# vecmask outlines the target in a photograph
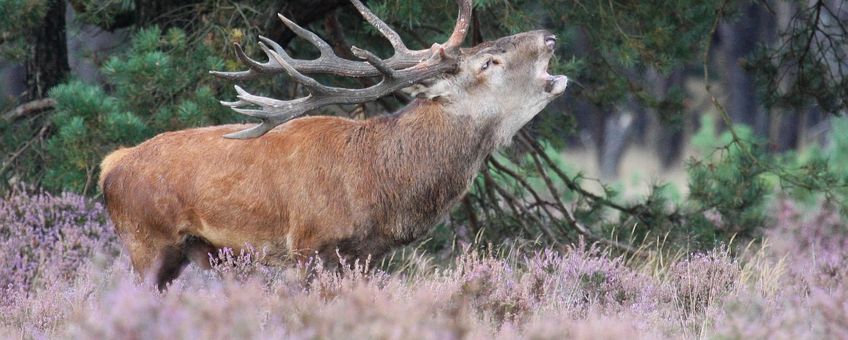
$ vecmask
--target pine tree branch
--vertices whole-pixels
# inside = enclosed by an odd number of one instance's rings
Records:
[[[534,141],[522,131],[519,136],[528,145],[532,148],[535,152],[554,172],[564,183],[568,189],[576,192],[582,196],[590,199],[593,201],[614,209],[631,215],[636,214],[636,209],[632,207],[628,207],[615,203],[608,199],[592,193],[584,189],[570,177],[566,175],[544,151],[538,143]]]
[[[549,203],[544,200],[541,197],[538,193],[522,176],[507,168],[496,160],[490,156],[488,162],[499,171],[505,174],[514,179],[531,194],[535,200],[539,203]],[[546,208],[546,204],[540,204],[541,208],[552,221],[558,219]]]
[[[721,117],[732,137],[733,143],[737,145],[739,149],[755,164],[759,163],[757,159],[736,131],[735,126],[731,118],[725,109],[718,101],[716,97],[711,90],[711,85],[709,79],[709,55],[712,44],[713,37],[718,29],[718,25],[726,10],[730,0],[724,0],[716,11],[715,18],[708,35],[706,45],[704,50],[703,63],[705,90],[710,97],[711,101],[719,112]]]
[[[616,248],[632,255],[643,257],[647,257],[651,256],[651,252],[641,249],[604,237],[596,235],[589,230],[586,226],[579,222],[570,210],[566,208],[560,198],[551,178],[548,176],[540,159],[544,159],[549,168],[553,169],[569,188],[583,195],[590,198],[599,203],[616,208],[631,215],[636,213],[633,208],[626,208],[584,190],[578,185],[570,180],[555,164],[544,152],[544,151],[539,145],[522,131],[519,136],[521,140],[532,148],[531,153],[539,173],[543,178],[551,193],[557,202],[553,205],[559,209],[567,222],[572,228],[582,235],[597,242]],[[570,181],[571,186],[567,185]]]

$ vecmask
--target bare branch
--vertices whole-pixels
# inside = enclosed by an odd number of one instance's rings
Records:
[[[11,122],[23,116],[35,113],[54,108],[56,104],[55,100],[51,98],[43,98],[22,104],[15,108],[3,114],[3,120],[7,122]]]
[[[0,168],[0,176],[6,173],[6,171],[10,169],[17,158],[36,142],[42,140],[44,136],[51,126],[50,122],[46,122],[41,128],[31,139],[22,145],[19,149],[14,152],[5,160]]]

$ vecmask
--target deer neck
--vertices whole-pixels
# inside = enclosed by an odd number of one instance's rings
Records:
[[[397,114],[377,118],[374,128],[381,136],[375,150],[375,161],[370,164],[382,187],[379,200],[396,229],[393,238],[401,243],[414,239],[446,215],[451,207],[464,195],[485,159],[497,147],[491,133],[495,126],[489,123],[477,121],[466,115],[460,115],[444,110],[443,106],[432,101],[417,100]]]
[[[445,105],[432,100],[418,99],[396,115],[397,119],[396,126],[390,128],[396,131],[394,142],[402,150],[386,156],[418,165],[422,168],[440,168],[432,171],[460,173],[470,176],[474,175],[484,159],[496,149],[499,144],[495,136],[498,127],[495,121],[484,119],[463,113],[450,111]]]

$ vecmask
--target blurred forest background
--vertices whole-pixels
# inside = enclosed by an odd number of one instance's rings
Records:
[[[468,195],[446,223],[435,230],[425,243],[430,250],[450,249],[459,242],[496,242],[526,240],[545,245],[565,244],[582,236],[631,251],[646,241],[659,240],[689,247],[707,247],[736,238],[755,239],[770,216],[772,199],[788,197],[803,203],[833,205],[845,212],[848,193],[848,121],[841,117],[848,108],[848,3],[839,0],[573,1],[475,0],[473,27],[465,46],[526,30],[547,28],[560,38],[554,71],[577,81],[518,135],[511,148],[491,157]],[[214,78],[207,71],[245,69],[231,47],[238,41],[249,55],[259,59],[258,34],[274,39],[296,57],[317,57],[317,50],[282,26],[275,13],[280,13],[325,38],[340,55],[353,59],[349,46],[363,46],[387,58],[391,46],[345,0],[245,1],[207,0],[0,0],[0,156],[0,193],[28,184],[54,192],[73,191],[97,197],[98,164],[105,154],[121,145],[134,145],[161,132],[245,120],[217,102],[234,98],[233,82]],[[424,1],[372,0],[366,4],[400,33],[411,47],[420,48],[445,39],[455,22],[456,4],[449,0]],[[313,113],[366,117],[400,108],[409,98],[399,93],[365,105],[339,107]],[[240,84],[253,93],[287,99],[302,90],[282,76]],[[364,87],[377,79],[318,78],[330,84]]]

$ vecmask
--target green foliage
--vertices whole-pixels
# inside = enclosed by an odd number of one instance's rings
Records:
[[[553,22],[583,27],[597,45],[596,49],[605,60],[616,66],[629,67],[648,65],[665,72],[687,60],[691,60],[703,43],[721,2],[716,0],[708,1],[677,0],[658,2],[605,2],[601,1],[581,3],[569,6],[551,0],[545,3],[553,12]]]
[[[0,0],[0,18],[4,18],[0,22],[0,58],[8,60],[20,60],[25,56],[27,43],[28,32],[41,22],[47,11],[48,4],[48,0]]]
[[[757,235],[756,230],[763,226],[766,215],[765,207],[766,199],[772,190],[763,178],[767,170],[761,164],[764,160],[750,157],[741,151],[738,145],[732,144],[722,151],[723,154],[718,161],[695,161],[690,164],[689,172],[689,203],[701,214],[693,216],[692,224],[696,231],[709,239],[711,231],[716,236],[714,240],[725,239],[734,236],[740,236],[748,239]],[[711,228],[704,228],[709,223]]]
[[[436,228],[427,247],[439,251],[454,245],[456,235],[484,242],[525,239],[557,243],[573,240],[581,234],[563,217],[568,209],[595,234],[632,241],[664,236],[703,247],[733,237],[754,238],[767,217],[766,204],[777,190],[809,202],[828,199],[844,207],[848,199],[848,121],[834,119],[829,146],[778,156],[760,147],[750,128],[732,124],[735,134],[722,131],[711,115],[704,115],[700,130],[691,141],[702,157],[689,163],[688,198],[671,185],[656,184],[648,195],[633,200],[621,197],[618,183],[601,183],[599,191],[583,189],[593,180],[571,170],[559,155],[565,145],[563,136],[572,134],[577,124],[570,111],[550,109],[532,124],[541,141],[536,151],[526,145],[507,155],[496,155],[473,184],[468,200],[453,212],[451,223]],[[102,67],[104,85],[71,81],[49,91],[58,104],[54,111],[9,124],[0,121],[4,154],[30,148],[16,159],[15,175],[50,189],[93,193],[101,157],[119,146],[136,144],[163,131],[231,122],[237,118],[217,101],[235,95],[226,82],[209,77],[208,70],[239,70],[244,68],[229,49],[232,42],[240,42],[250,56],[260,56],[256,34],[269,34],[270,9],[280,5],[266,1],[248,2],[197,1],[149,20],[184,28],[134,27],[134,37],[114,51]],[[573,1],[475,0],[475,20],[468,42],[478,36],[485,40],[541,27],[554,31],[560,41],[560,59],[555,59],[551,73],[563,73],[585,85],[570,86],[569,98],[592,105],[599,112],[610,112],[623,104],[636,104],[668,125],[683,125],[688,93],[678,86],[658,92],[644,75],[691,74],[691,66],[700,66],[718,16],[727,21],[740,20],[738,10],[750,2],[717,0],[627,1]],[[838,27],[825,26],[819,15],[832,10],[820,0],[796,14],[783,34],[788,43],[775,48],[764,46],[744,64],[755,74],[766,106],[798,108],[815,104],[832,112],[845,107],[846,76],[833,70],[833,60],[842,60],[843,41],[825,38],[839,36]],[[368,1],[368,6],[404,37],[410,48],[424,48],[446,39],[455,20],[456,6],[453,0],[425,1]],[[0,22],[0,57],[13,60],[25,56],[27,31],[45,15],[47,0],[0,0],[0,17],[16,19]],[[109,28],[132,16],[143,3],[135,0],[74,0],[77,22]],[[346,41],[388,58],[392,50],[383,37],[348,6],[337,13]],[[283,97],[297,89],[283,78],[249,83],[265,95]],[[297,38],[286,47],[295,57],[315,57],[315,48]],[[319,19],[307,27],[325,38],[331,36]],[[358,81],[318,77],[347,86],[362,86]],[[810,50],[810,40],[820,48]]]
[[[110,151],[121,145],[134,145],[162,131],[224,123],[233,119],[233,115],[218,103],[216,85],[208,74],[209,69],[221,69],[223,62],[206,47],[187,44],[185,33],[177,29],[170,29],[164,35],[157,27],[138,31],[126,52],[107,61],[103,68],[110,90],[76,81],[56,87],[50,91],[50,96],[58,102],[51,120],[57,132],[48,139],[45,149],[48,160],[43,185],[50,189],[92,192],[97,178],[99,161]]]
[[[831,119],[831,130],[828,135],[829,143],[828,147],[822,148],[814,144],[811,150],[812,157],[824,158],[833,170],[848,176],[848,117],[843,116],[841,117],[835,117]]]
[[[136,9],[135,0],[73,0],[73,6],[77,9],[85,9],[85,11],[76,11],[77,19],[82,23],[106,27],[112,27],[117,21],[123,17],[128,16]]]
[[[600,107],[607,107],[623,101],[628,95],[632,95],[647,107],[665,111],[682,108],[682,96],[679,92],[665,99],[657,98],[646,90],[643,84],[635,83],[631,73],[635,70],[655,69],[662,74],[667,74],[702,54],[714,20],[723,2],[719,0],[702,1],[682,0],[656,2],[618,1],[563,2],[555,0],[547,0],[542,2],[550,17],[549,29],[553,29],[564,41],[563,46],[586,45],[585,51],[570,62],[561,64],[555,69],[559,72],[568,70],[588,86],[578,93]],[[582,34],[573,34],[575,27],[579,27]]]
[[[759,94],[765,106],[771,108],[783,108],[798,111],[814,105],[826,112],[838,112],[848,108],[848,71],[844,67],[846,40],[848,36],[848,26],[843,24],[842,4],[836,5],[824,0],[818,0],[809,4],[804,3],[796,4],[799,8],[789,21],[778,33],[784,41],[780,44],[760,47],[743,66],[754,75],[758,84]]]
[[[92,186],[96,180],[96,168],[100,156],[106,153],[111,144],[105,139],[113,133],[96,133],[105,129],[108,121],[124,129],[115,131],[114,134],[120,134],[125,131],[130,135],[143,136],[144,125],[136,119],[126,119],[118,124],[122,115],[114,98],[109,98],[99,87],[87,85],[80,82],[72,82],[52,89],[49,95],[57,100],[57,108],[51,120],[57,131],[47,142],[46,151],[50,156],[51,161],[47,167],[44,185],[50,188],[65,188],[77,191],[84,191]]]
[[[569,223],[547,214],[546,209],[555,205],[554,194],[574,208],[577,219],[590,228],[592,233],[635,243],[660,238],[695,249],[704,249],[735,238],[746,240],[756,239],[769,218],[768,205],[777,189],[792,191],[804,190],[815,197],[843,197],[847,175],[837,173],[816,155],[802,161],[791,156],[770,154],[756,144],[749,130],[743,126],[736,126],[737,141],[729,132],[718,133],[712,120],[706,117],[693,142],[705,155],[689,163],[688,197],[682,198],[676,188],[667,184],[656,184],[646,197],[624,200],[614,185],[604,184],[600,194],[582,189],[586,181],[581,174],[551,175],[552,169],[564,167],[552,148],[549,157],[559,160],[533,172],[534,162],[530,156],[512,163],[505,157],[494,157],[503,168],[491,167],[478,179],[470,196],[474,200],[481,200],[492,195],[493,187],[509,191],[511,197],[501,211],[483,211],[477,219],[485,219],[484,241],[497,243],[524,238],[532,239],[546,234],[544,224],[553,230],[553,240],[573,238],[579,235]],[[456,224],[468,219],[467,211],[453,215]],[[795,168],[788,165],[789,159],[801,165]],[[838,149],[846,146],[836,142],[832,148]],[[523,181],[517,178],[509,173],[519,174]],[[492,178],[493,182],[484,181],[486,177]],[[547,184],[555,186],[551,191]]]
[[[711,117],[707,115],[702,118],[701,130],[692,138],[692,144],[706,156],[702,159],[691,161],[689,165],[689,196],[687,202],[689,227],[696,240],[708,243],[738,237],[746,239],[759,236],[760,229],[769,219],[767,207],[771,197],[777,192],[789,195],[798,200],[816,203],[822,198],[843,209],[843,213],[848,212],[848,163],[844,156],[848,148],[848,120],[841,118],[832,119],[832,129],[828,136],[830,143],[824,148],[814,146],[804,153],[789,152],[782,154],[772,154],[763,149],[746,126],[737,124],[733,127],[739,139],[735,140],[729,130],[719,134]]]
[[[825,199],[835,206],[839,207],[844,214],[848,214],[848,117],[835,117],[830,120],[831,129],[825,138],[829,141],[822,147],[814,144],[809,149],[799,153],[789,153],[778,160],[778,173],[775,179],[787,193],[795,199],[813,204],[820,199]]]

